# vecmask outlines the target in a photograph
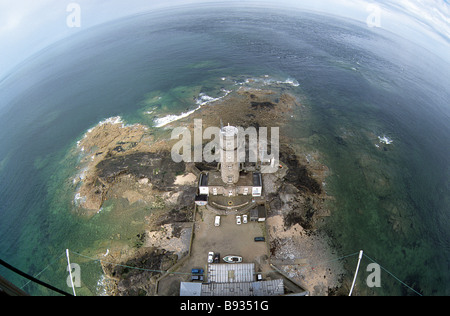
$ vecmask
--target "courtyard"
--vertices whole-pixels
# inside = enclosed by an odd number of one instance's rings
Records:
[[[210,211],[204,206],[199,206],[196,214],[194,234],[191,249],[191,255],[176,269],[175,273],[168,275],[160,280],[158,290],[158,295],[179,295],[180,282],[185,281],[190,281],[191,271],[192,268],[203,268],[206,274],[207,268],[208,252],[220,253],[220,263],[224,263],[222,258],[227,255],[237,255],[243,258],[242,263],[254,263],[256,272],[268,273],[270,269],[268,260],[269,256],[268,248],[266,242],[255,242],[254,237],[266,237],[265,226],[265,222],[252,222],[248,213],[248,223],[237,224],[235,215],[227,215],[221,216],[220,226],[214,226],[216,214]]]

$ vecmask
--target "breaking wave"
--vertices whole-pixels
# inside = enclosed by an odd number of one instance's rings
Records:
[[[208,104],[214,102],[218,101],[224,98],[232,92],[232,90],[221,89],[222,92],[224,92],[224,95],[216,98],[210,96],[204,93],[200,93],[196,100],[196,104],[199,105],[194,109],[190,111],[184,112],[178,115],[175,115],[171,114],[161,118],[157,118],[154,120],[155,126],[156,127],[162,127],[170,123],[186,117],[190,115],[199,109],[203,106]]]
[[[181,113],[180,115],[168,115],[164,117],[155,119],[154,121],[155,125],[155,127],[162,127],[170,123],[178,120],[188,116],[190,115],[199,109],[200,109],[201,105],[196,108],[196,109],[186,112]]]
[[[380,143],[388,144],[392,144],[393,142],[394,141],[390,138],[384,135],[382,136],[384,137],[378,136],[378,138]]]
[[[163,127],[170,123],[186,117],[190,115],[202,107],[206,105],[220,100],[224,98],[230,94],[234,90],[228,90],[222,87],[221,91],[223,95],[216,97],[209,96],[205,93],[200,93],[195,100],[196,108],[192,110],[176,115],[174,114],[170,114],[163,117],[154,119],[154,127]],[[268,75],[265,75],[261,77],[251,78],[247,78],[242,81],[237,81],[233,78],[229,78],[225,77],[219,78],[223,81],[229,79],[233,81],[235,86],[239,86],[260,85],[264,86],[275,85],[289,85],[293,87],[297,87],[301,85],[296,79],[289,77],[284,80],[280,80],[273,78]],[[154,110],[146,112],[146,114],[152,114]]]

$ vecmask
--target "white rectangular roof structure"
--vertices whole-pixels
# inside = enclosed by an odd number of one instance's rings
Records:
[[[181,282],[180,285],[180,296],[201,296],[202,283],[186,282]]]
[[[282,279],[278,279],[276,280],[246,282],[224,283],[208,283],[202,284],[201,292],[201,296],[279,296],[284,295],[284,285]]]
[[[260,281],[255,281],[255,263],[215,264],[208,264],[208,270],[207,283],[181,282],[180,291],[180,296],[275,296],[284,295],[284,284],[283,279]]]
[[[276,280],[235,283],[205,283],[181,282],[180,289],[180,296],[279,296],[284,295],[284,287],[282,278]]]
[[[255,281],[255,267],[254,263],[233,263],[231,264],[228,263],[224,264],[208,264],[208,282],[221,283],[246,282],[250,282]]]

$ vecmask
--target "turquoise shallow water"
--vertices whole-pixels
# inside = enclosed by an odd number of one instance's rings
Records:
[[[87,31],[50,47],[17,68],[16,72],[0,83],[0,257],[34,275],[46,268],[39,277],[67,291],[64,252],[66,248],[80,252],[90,249],[107,248],[114,236],[121,233],[124,241],[133,244],[136,228],[128,224],[142,220],[148,210],[135,208],[128,219],[120,218],[116,205],[105,205],[104,210],[88,222],[71,213],[74,190],[72,182],[80,156],[73,148],[87,130],[106,118],[119,115],[128,123],[154,124],[154,118],[194,110],[203,96],[217,98],[236,86],[234,81],[270,76],[274,81],[298,82],[300,86],[292,87],[305,102],[311,116],[307,121],[294,117],[290,133],[301,145],[321,151],[323,161],[332,172],[326,183],[326,190],[336,198],[330,205],[332,215],[324,226],[342,255],[363,251],[423,295],[449,294],[449,174],[449,92],[448,65],[427,51],[382,30],[368,29],[365,25],[298,12],[265,13],[258,9],[235,10],[195,8],[181,12],[150,13],[122,20]],[[362,294],[415,295],[384,271],[381,289],[370,289],[364,286],[367,273],[360,275],[357,288]],[[98,294],[97,283],[102,271],[97,263],[83,261],[83,295]],[[0,268],[0,272],[21,286],[27,282]],[[39,288],[28,285],[24,288],[34,294],[49,294]],[[352,270],[356,262],[347,260],[348,268]],[[365,257],[363,266],[370,262]]]

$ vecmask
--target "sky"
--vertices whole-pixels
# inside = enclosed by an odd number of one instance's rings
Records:
[[[15,66],[23,61],[28,57],[57,41],[71,36],[76,33],[107,22],[137,13],[180,5],[207,3],[212,5],[225,2],[235,5],[262,5],[272,7],[293,8],[335,15],[360,21],[373,28],[382,28],[400,35],[428,47],[443,58],[449,61],[450,41],[450,0],[386,0],[382,1],[366,0],[281,0],[264,2],[260,0],[104,0],[0,0],[0,80],[10,72]]]

